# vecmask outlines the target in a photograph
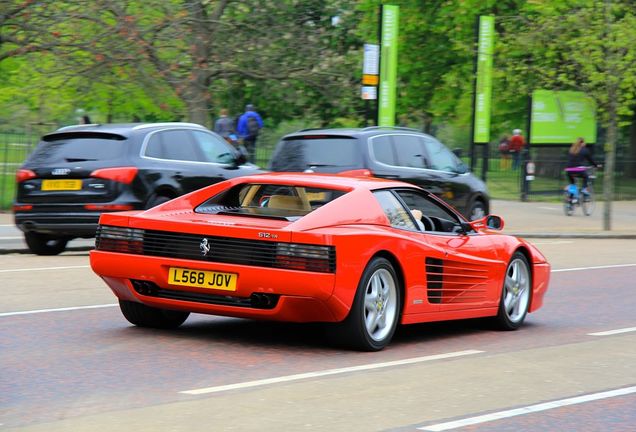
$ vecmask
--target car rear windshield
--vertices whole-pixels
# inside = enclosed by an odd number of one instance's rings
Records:
[[[201,213],[263,217],[291,220],[295,220],[347,193],[339,190],[289,185],[267,184],[241,184],[211,198],[196,208],[195,212]]]
[[[109,134],[91,135],[83,135],[61,134],[57,137],[46,138],[39,143],[37,147],[29,158],[28,162],[35,163],[51,163],[112,160],[121,157],[125,154],[128,143],[125,138],[118,135]]]
[[[270,169],[274,171],[291,171],[300,172],[308,170],[320,172],[337,172],[345,170],[362,168],[363,162],[357,143],[357,139],[352,137],[334,136],[303,136],[283,140],[279,145],[270,162]]]

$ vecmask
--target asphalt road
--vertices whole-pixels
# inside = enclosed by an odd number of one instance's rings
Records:
[[[538,239],[534,241],[553,264],[552,280],[544,308],[529,316],[525,326],[517,332],[495,332],[483,319],[402,327],[387,350],[377,353],[346,352],[327,345],[320,326],[265,323],[229,318],[194,315],[178,330],[162,331],[131,327],[120,314],[111,293],[88,266],[87,252],[77,251],[50,258],[16,253],[0,256],[0,431],[301,431],[416,431],[420,430],[499,431],[587,430],[631,431],[636,423],[636,300],[636,243],[632,240],[564,239]]]
[[[3,214],[0,220],[0,254],[11,253],[23,253],[27,252],[27,247],[22,233],[14,224],[10,223],[11,219],[10,215]],[[73,239],[68,243],[68,247],[72,250],[81,250],[89,248],[94,245],[94,239]]]

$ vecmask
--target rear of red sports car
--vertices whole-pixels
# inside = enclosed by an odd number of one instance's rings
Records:
[[[345,209],[336,205],[327,213],[323,207],[350,192],[351,187],[296,187],[283,184],[236,183],[230,183],[228,189],[217,188],[193,194],[146,212],[128,212],[102,215],[97,232],[95,250],[91,252],[91,264],[95,272],[100,275],[120,300],[140,303],[156,308],[242,317],[301,322],[342,320],[350,310],[343,299],[332,295],[336,281],[337,268],[352,270],[351,259],[336,253],[338,239],[327,227],[347,220]],[[358,196],[358,208],[377,206],[366,193]],[[349,297],[353,296],[361,269],[352,273]],[[372,215],[382,211],[378,209],[347,213]],[[356,202],[356,195],[348,198],[350,205]],[[321,224],[326,228],[308,229]]]

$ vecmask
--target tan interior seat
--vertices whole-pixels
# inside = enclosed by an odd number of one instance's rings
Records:
[[[272,195],[269,199],[267,207],[271,208],[275,208],[291,210],[300,210],[305,209],[302,200],[298,197],[294,196],[276,195]]]

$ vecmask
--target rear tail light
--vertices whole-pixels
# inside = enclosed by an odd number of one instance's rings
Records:
[[[13,211],[15,212],[24,211],[28,211],[32,210],[33,206],[31,205],[14,205],[13,207]]]
[[[105,179],[114,181],[126,184],[130,184],[133,180],[137,174],[138,170],[136,167],[118,167],[114,168],[108,168],[100,169],[96,170],[91,173],[91,177]]]
[[[16,182],[18,183],[37,177],[37,176],[33,171],[26,169],[19,169],[16,173]]]
[[[135,208],[131,205],[119,204],[88,204],[83,207],[87,210],[94,211],[123,211],[132,210]]]
[[[280,243],[277,245],[276,258],[276,266],[280,268],[318,272],[329,273],[335,272],[335,248],[332,246],[323,246],[289,243]]]
[[[97,250],[125,253],[138,254],[143,254],[143,246],[144,230],[120,227],[99,225],[97,229],[95,246]]]

